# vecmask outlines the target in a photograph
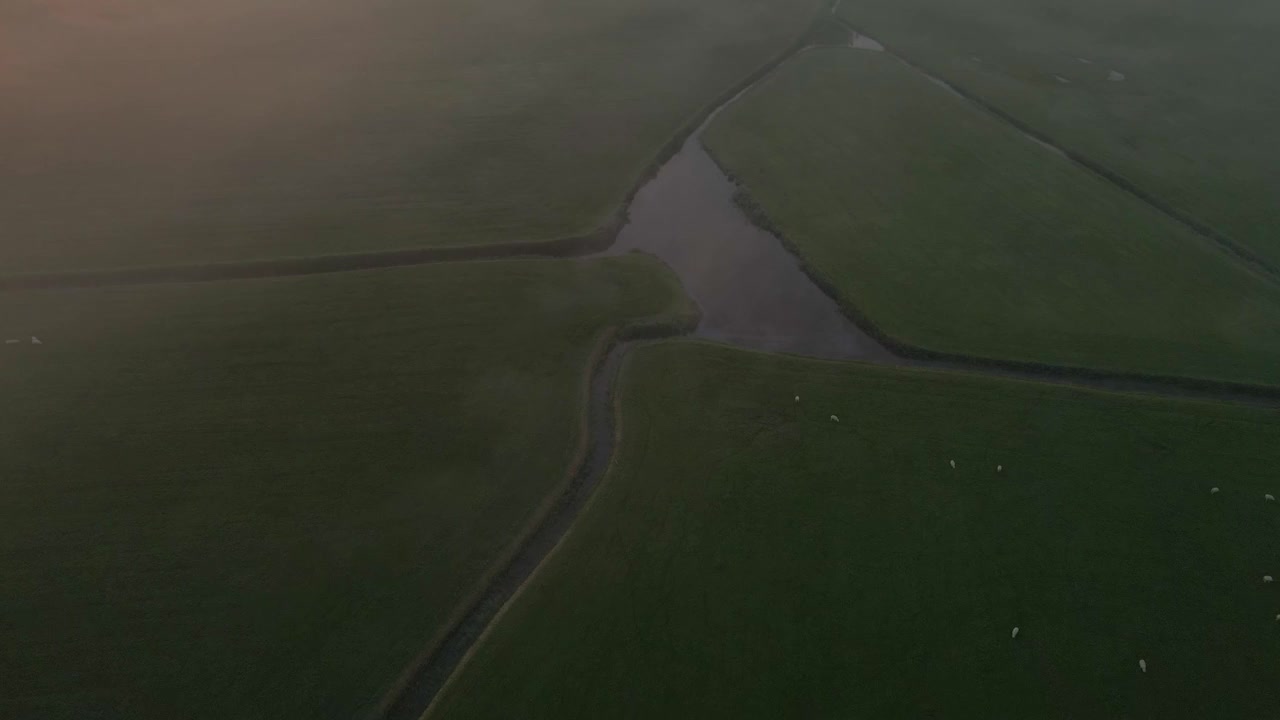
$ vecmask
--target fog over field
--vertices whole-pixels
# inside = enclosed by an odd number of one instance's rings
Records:
[[[451,0],[174,2],[8,3],[0,16],[0,133],[6,138],[0,208],[8,232],[0,243],[0,262],[8,272],[254,259],[409,247],[545,239],[588,232],[613,212],[646,163],[691,114],[796,37],[816,3],[619,3],[537,0],[491,4]],[[679,73],[682,83],[663,82]]]

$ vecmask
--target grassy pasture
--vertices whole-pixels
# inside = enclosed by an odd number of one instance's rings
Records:
[[[4,218],[0,273],[211,262],[419,247],[551,239],[592,231],[611,215],[659,149],[703,106],[791,43],[808,26],[820,0],[513,0],[491,4],[466,0],[231,0],[223,2],[128,0],[22,1],[0,7],[0,133],[5,139],[4,177],[0,182],[0,217]]]
[[[1,295],[0,334],[23,343],[0,345],[0,613],[5,630],[0,649],[0,716],[8,718],[352,718],[369,709],[475,588],[563,480],[578,443],[587,359],[609,326],[687,308],[675,278],[653,260],[633,256],[595,261],[521,261],[458,264],[280,280]]]
[[[951,353],[1127,371],[1268,384],[1280,383],[1280,287],[1254,274],[1214,245],[882,53],[831,49],[805,53],[720,116],[705,136],[711,152],[741,181],[772,223],[840,297],[896,339],[918,346]]]
[[[1280,202],[1280,83],[1275,82],[1275,69],[1280,63],[1280,6],[1265,0],[1080,0],[1067,3],[1014,0],[842,0],[840,15],[901,53],[1054,138],[1057,142],[1109,167],[1165,201],[1247,245],[1276,265],[1280,262]],[[1110,80],[1112,71],[1125,76],[1121,81]]]
[[[1280,567],[1280,506],[1262,498],[1276,492],[1280,413],[1258,409],[1089,392],[1047,385],[762,355],[693,342],[669,342],[638,349],[622,372],[622,443],[610,474],[563,544],[516,598],[442,696],[431,718],[759,717],[1252,718],[1271,716],[1280,698],[1280,587],[1261,582]]]

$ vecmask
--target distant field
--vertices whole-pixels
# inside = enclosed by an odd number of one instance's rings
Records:
[[[1280,87],[1274,72],[1280,64],[1280,5],[1266,0],[1077,0],[1066,4],[1041,0],[841,0],[840,15],[909,58],[1041,130],[1062,144],[1111,168],[1175,206],[1243,242],[1275,264],[1280,264],[1280,116]],[[1124,76],[1111,81],[1112,71]]]
[[[777,75],[722,114],[705,136],[709,147],[810,265],[849,304],[898,340],[937,351],[1067,365],[1269,384],[1280,384],[1280,286],[1257,276],[1209,242],[883,54],[832,48],[808,53],[785,65]]]
[[[23,342],[0,345],[0,614],[0,718],[353,718],[370,707],[445,623],[562,481],[577,444],[588,355],[610,325],[686,307],[675,278],[653,260],[635,256],[597,261],[524,261],[460,264],[296,279],[0,296],[0,335]]]
[[[588,232],[610,216],[654,155],[700,108],[790,44],[807,27],[821,0],[616,0],[511,0],[492,4],[467,0],[232,0],[221,2],[134,0],[20,0],[0,7],[0,129],[5,145],[0,215],[4,220],[0,272],[207,262],[432,246],[543,240]]]
[[[519,595],[444,694],[431,718],[777,717],[854,718],[1255,718],[1272,716],[1280,698],[1280,588],[1261,579],[1280,570],[1280,506],[1262,499],[1280,486],[1275,470],[1280,414],[1256,409],[1087,392],[1045,385],[758,355],[704,344],[672,342],[637,350],[622,375],[622,443],[613,470],[562,546]]]

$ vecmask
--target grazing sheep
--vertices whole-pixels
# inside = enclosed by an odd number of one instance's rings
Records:
[[[997,465],[997,472],[1002,472],[1002,465]]]
[[[1145,659],[1139,659],[1139,666],[1142,672],[1145,673],[1147,672],[1147,665]]]
[[[1220,492],[1220,488],[1216,486],[1211,489],[1211,494],[1216,494]]]
[[[949,462],[952,469],[955,469],[956,465],[954,460],[950,460]]]
[[[1264,575],[1263,578],[1263,582],[1266,583],[1272,583],[1274,580],[1272,576],[1268,575]]]
[[[1275,497],[1271,494],[1264,494],[1264,499],[1268,501],[1275,501]]]
[[[830,416],[830,420],[837,423],[839,422],[838,416],[834,415],[834,414]]]
[[[31,337],[31,344],[36,345],[41,345],[42,343],[39,339],[38,337],[32,336]]]
[[[1018,636],[1020,629],[1019,627],[1014,627],[1011,634],[1011,638],[1015,638]]]

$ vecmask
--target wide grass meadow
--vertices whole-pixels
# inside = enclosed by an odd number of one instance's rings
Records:
[[[889,336],[911,345],[946,353],[1160,375],[1175,375],[1269,385],[1280,384],[1280,283],[1254,272],[1216,245],[938,85],[885,53],[826,48],[800,55],[718,117],[705,136],[709,150],[738,181],[766,218],[851,311],[862,314]]]
[[[591,232],[608,220],[663,146],[706,105],[789,46],[814,18],[820,0],[511,0],[494,4],[463,0],[232,0],[220,2],[130,0],[21,2],[0,7],[0,132],[6,147],[0,193],[5,239],[0,245],[2,273],[214,262],[438,246],[545,240]]]
[[[1280,264],[1280,237],[1275,232],[1280,214],[1280,84],[1275,81],[1275,68],[1280,65],[1280,5],[1264,0],[1078,0],[1068,3],[1014,0],[840,0],[839,15],[894,50],[1113,171],[1202,222],[1247,245],[1275,265]]]
[[[1280,487],[1275,468],[1280,415],[1264,409],[1093,392],[1041,384],[763,355],[694,342],[670,342],[636,350],[623,369],[620,391],[622,442],[610,473],[562,545],[511,603],[439,699],[429,718],[759,717],[1270,718],[1280,700],[1280,586],[1262,582],[1280,568],[1280,506],[1263,498]]]
[[[673,276],[653,259],[634,256],[604,260],[471,263],[277,280],[0,295],[0,328],[13,343],[0,346],[0,475],[5,481],[0,510],[0,613],[5,629],[0,651],[0,718],[283,718],[364,716],[443,628],[566,479],[580,441],[588,358],[611,327],[656,316],[678,317],[690,311]]]
[[[1280,718],[1280,385],[1280,5],[1259,0],[962,0],[0,0],[0,720],[372,720],[425,711],[424,720],[668,718]],[[830,361],[732,348],[733,341],[847,358]],[[1104,392],[1118,373],[1145,377],[1148,394]],[[759,76],[692,139],[705,114]],[[971,373],[921,369],[928,354]]]

